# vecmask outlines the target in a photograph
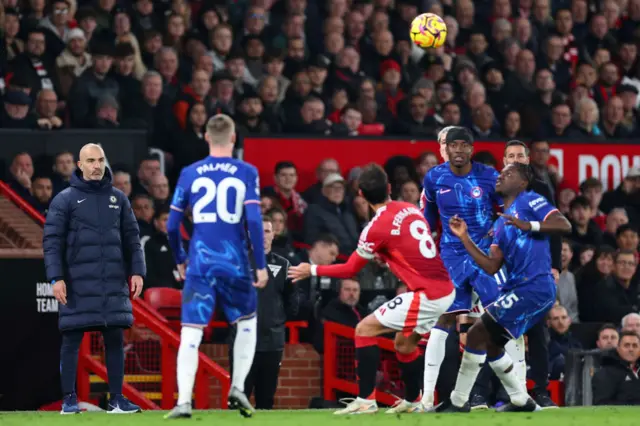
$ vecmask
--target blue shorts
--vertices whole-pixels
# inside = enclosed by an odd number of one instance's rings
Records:
[[[208,325],[214,313],[217,303],[221,306],[228,322],[233,324],[240,318],[253,316],[256,312],[257,304],[257,293],[249,278],[211,277],[205,277],[197,275],[187,275],[183,292],[181,320],[183,324]]]
[[[556,286],[552,275],[543,275],[535,278],[523,285],[510,289],[505,289],[495,303],[485,308],[485,312],[489,314],[495,321],[507,331],[511,338],[519,338],[533,326],[543,319],[547,313],[554,305],[556,298]]]
[[[472,295],[475,290],[483,306],[487,306],[492,303],[498,298],[499,292],[498,284],[495,278],[489,275],[476,264],[473,259],[467,256],[461,256],[457,262],[445,262],[449,275],[456,289],[456,296],[454,301],[446,313],[458,312],[463,313],[470,311],[472,307]]]

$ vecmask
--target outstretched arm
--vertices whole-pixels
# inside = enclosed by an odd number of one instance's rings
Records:
[[[346,264],[330,265],[311,265],[307,263],[303,263],[289,268],[288,277],[292,279],[294,283],[303,280],[311,276],[321,276],[342,279],[353,278],[358,272],[364,268],[369,261],[369,259],[362,257],[357,251],[352,253]]]
[[[542,221],[530,221],[532,222],[523,221],[510,215],[500,214],[505,220],[507,225],[512,225],[524,231],[551,234],[557,233],[562,234],[571,232],[572,227],[569,221],[556,208],[544,216]]]

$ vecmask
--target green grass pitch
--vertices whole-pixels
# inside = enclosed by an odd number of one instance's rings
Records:
[[[183,424],[205,425],[244,426],[252,424],[256,426],[354,426],[358,425],[371,426],[409,426],[426,425],[449,426],[598,426],[602,425],[621,426],[638,426],[640,422],[640,407],[588,407],[584,408],[564,408],[534,413],[520,413],[506,414],[487,411],[468,414],[423,414],[387,415],[383,412],[373,415],[363,415],[339,417],[326,410],[309,410],[258,412],[250,419],[241,418],[238,413],[229,411],[196,411],[191,420],[163,420],[163,412],[148,412],[132,415],[108,415],[104,413],[85,413],[78,415],[62,416],[57,413],[30,412],[0,413],[0,426],[71,426],[75,425],[98,426],[141,426]]]

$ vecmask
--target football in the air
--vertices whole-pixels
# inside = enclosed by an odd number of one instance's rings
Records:
[[[415,45],[424,49],[435,48],[441,47],[445,42],[447,34],[447,26],[443,19],[438,15],[431,13],[424,13],[419,15],[412,21],[410,31],[410,36]]]

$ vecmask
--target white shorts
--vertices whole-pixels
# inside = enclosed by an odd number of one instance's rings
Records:
[[[377,319],[383,326],[397,331],[401,331],[407,335],[411,334],[414,331],[419,334],[426,334],[432,329],[441,315],[446,312],[453,302],[455,298],[455,289],[450,294],[439,299],[431,300],[422,292],[407,292],[399,295],[384,304],[373,313]]]
[[[480,318],[485,311],[481,301],[479,297],[476,292],[472,292],[472,307],[470,311],[468,312],[467,316],[470,318]]]

